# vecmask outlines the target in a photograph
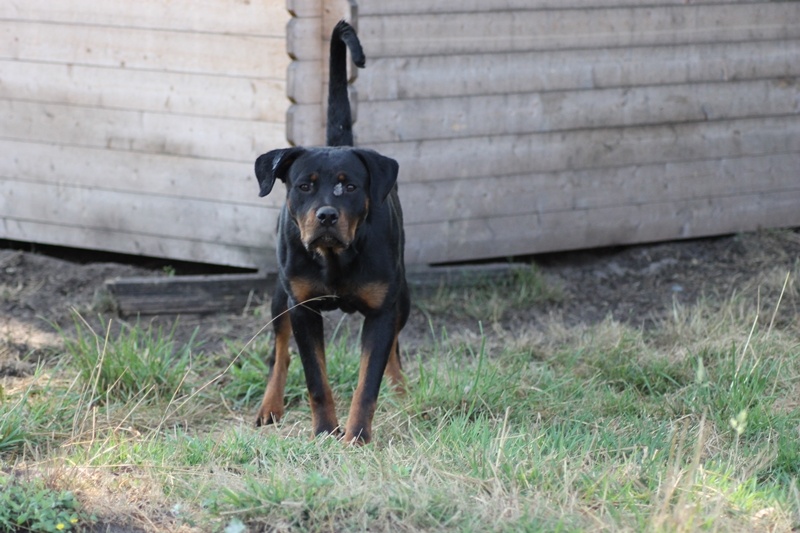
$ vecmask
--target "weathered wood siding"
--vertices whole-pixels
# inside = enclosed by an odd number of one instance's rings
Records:
[[[645,3],[628,0],[275,0],[68,1],[28,0],[0,4],[0,238],[82,247],[240,266],[267,266],[273,261],[274,223],[282,193],[259,199],[251,165],[258,153],[289,144],[323,143],[329,29],[345,16],[357,25],[367,56],[367,69],[352,71],[356,142],[399,159],[410,263],[450,261],[699,236],[800,223],[800,2],[705,0],[701,3],[673,0]]]
[[[367,68],[358,72],[354,85],[357,104],[356,141],[400,160],[400,190],[406,217],[408,262],[440,262],[701,236],[770,227],[800,225],[800,2],[705,0],[702,4],[677,0],[644,3],[627,0],[404,0],[363,0],[351,11],[367,55]],[[290,68],[307,76],[319,76],[320,47],[307,44],[324,38],[325,13],[343,13],[339,2],[296,2],[307,7],[290,26],[289,45],[305,54]],[[322,128],[319,85],[295,83],[298,104],[290,115],[291,140],[299,144],[321,142]]]
[[[72,246],[238,266],[260,266],[273,260],[274,222],[279,198],[259,200],[252,168],[254,157],[268,148],[286,144],[286,72],[290,61],[285,48],[286,27],[289,17],[284,0],[237,1],[233,0],[139,0],[71,1],[29,0],[0,2],[0,188],[0,238]]]

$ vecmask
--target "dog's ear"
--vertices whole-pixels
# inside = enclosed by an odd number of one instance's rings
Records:
[[[260,188],[259,196],[263,197],[269,194],[273,188],[276,177],[286,183],[286,175],[293,162],[306,151],[301,147],[293,147],[291,148],[273,150],[258,157],[255,163],[255,172]]]
[[[382,155],[372,150],[358,148],[360,149],[354,149],[354,153],[362,160],[368,171],[370,178],[370,189],[369,191],[370,201],[376,205],[382,204],[396,184],[399,168],[397,161],[388,157]]]

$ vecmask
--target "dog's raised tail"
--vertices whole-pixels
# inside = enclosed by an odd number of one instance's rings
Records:
[[[347,58],[346,49],[350,49],[353,61],[359,68],[363,68],[365,64],[365,57],[355,30],[343,20],[337,24],[332,32],[330,50],[329,88],[327,118],[327,124],[326,145],[331,146],[352,146],[353,142],[351,109],[348,94]]]

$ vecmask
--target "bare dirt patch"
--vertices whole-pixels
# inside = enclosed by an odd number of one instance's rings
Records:
[[[646,326],[669,312],[674,303],[691,304],[701,298],[726,298],[735,292],[796,268],[800,259],[800,230],[794,229],[637,246],[537,256],[529,259],[538,265],[547,283],[558,287],[561,296],[552,300],[532,302],[530,306],[511,309],[496,317],[497,325],[506,331],[535,328],[546,317],[557,317],[566,324],[595,323],[609,317],[632,324]],[[84,256],[89,262],[70,261],[56,257],[11,249],[0,249],[0,376],[18,376],[30,373],[38,362],[58,353],[62,341],[57,329],[71,330],[76,312],[94,324],[115,316],[103,291],[105,281],[114,277],[165,276],[164,270],[110,262],[91,262],[91,253]],[[205,350],[215,350],[222,346],[226,339],[244,342],[261,330],[269,318],[268,308],[260,301],[260,309],[240,313],[151,317],[140,319],[171,325],[177,320],[176,339],[188,338],[196,329]],[[474,328],[476,321],[453,313],[432,316],[415,309],[402,338],[407,351],[427,341],[433,329],[443,326],[451,332],[467,327]],[[788,320],[798,320],[798,310],[789,308]]]

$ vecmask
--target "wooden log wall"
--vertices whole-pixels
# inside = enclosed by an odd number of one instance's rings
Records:
[[[408,262],[442,262],[712,235],[769,227],[800,226],[800,3],[767,1],[672,0],[644,3],[631,0],[404,0],[364,0],[352,11],[368,59],[354,83],[357,104],[356,141],[400,160],[400,190],[406,217]],[[322,133],[318,86],[311,86],[289,123],[296,144],[319,143]],[[325,36],[303,16],[321,20],[328,1],[308,2],[289,34],[290,48]],[[307,46],[303,60],[295,63],[296,80],[313,74],[320,47]]]
[[[290,61],[285,48],[286,27],[289,17],[284,0],[245,2],[230,0],[141,0],[71,1],[25,0],[0,3],[0,195],[0,238],[248,267],[261,266],[273,261],[274,222],[280,199],[259,199],[252,168],[254,158],[266,149],[286,143],[286,73]]]
[[[800,225],[800,3],[793,1],[667,0],[645,3],[628,0],[361,0],[217,0],[67,1],[32,0],[0,4],[0,238],[47,243],[238,266],[269,267],[274,260],[274,224],[282,193],[259,199],[251,165],[258,153],[290,144],[323,143],[328,40],[332,25],[342,16],[357,25],[367,56],[367,69],[352,71],[356,142],[399,159],[410,263],[441,262],[700,236],[770,227]]]

